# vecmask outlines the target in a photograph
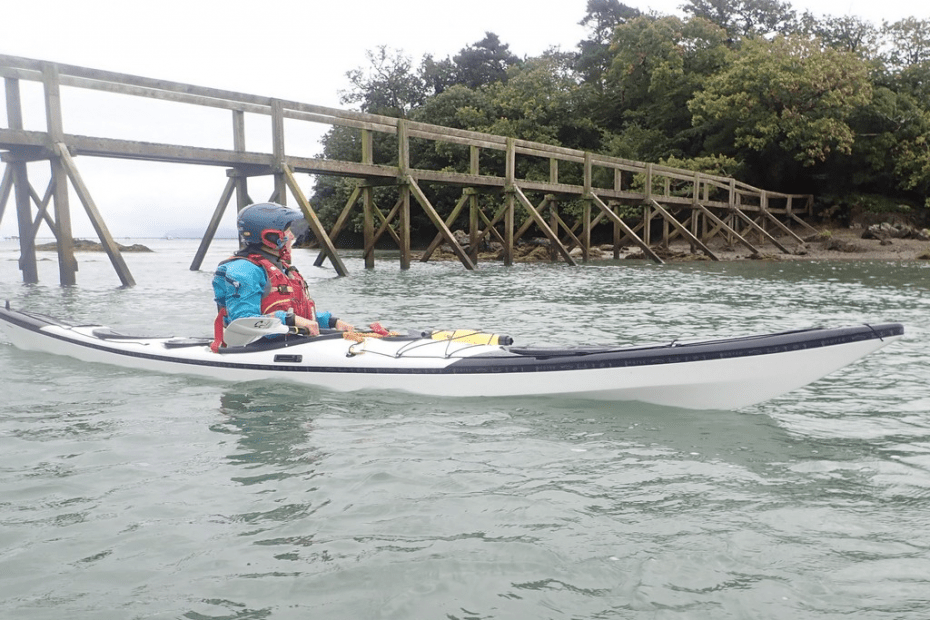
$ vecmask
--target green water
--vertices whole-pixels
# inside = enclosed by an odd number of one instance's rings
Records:
[[[682,338],[767,332],[816,325],[900,321],[907,327],[905,339],[809,387],[747,410],[698,412],[649,406],[546,399],[437,399],[392,393],[340,394],[276,384],[227,384],[126,370],[15,350],[0,336],[0,617],[31,619],[500,618],[930,618],[930,263],[697,263],[661,266],[623,262],[573,268],[560,265],[485,266],[470,274],[456,264],[415,264],[408,273],[385,261],[367,273],[357,257],[348,258],[349,279],[311,268],[312,254],[297,254],[320,307],[358,324],[374,319],[402,328],[478,327],[509,334],[519,343],[646,343]],[[41,285],[21,285],[13,243],[0,242],[0,295],[17,307],[160,335],[207,335],[212,327],[211,273],[188,271],[196,241],[151,241],[155,253],[125,256],[139,286],[123,290],[104,255],[81,255],[78,287],[60,288],[53,254],[40,262]],[[213,265],[232,249],[217,246],[204,264]]]

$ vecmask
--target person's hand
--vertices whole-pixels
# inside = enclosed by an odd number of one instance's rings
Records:
[[[340,319],[336,320],[335,329],[346,332],[353,332],[355,327],[345,322]]]
[[[312,321],[300,316],[295,316],[295,326],[298,327],[307,329],[312,336],[316,336],[320,334],[319,324],[315,321]]]

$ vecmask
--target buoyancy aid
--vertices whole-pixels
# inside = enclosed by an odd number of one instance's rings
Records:
[[[265,255],[251,253],[242,257],[263,268],[268,279],[261,303],[261,314],[271,314],[277,311],[282,311],[286,312],[293,309],[295,315],[311,320],[316,321],[315,305],[309,294],[309,289],[304,279],[296,268],[283,262],[276,264]]]
[[[292,310],[295,315],[316,322],[315,304],[309,295],[309,289],[304,279],[296,268],[282,261],[274,260],[263,253],[244,250],[220,263],[221,265],[234,260],[243,259],[262,267],[267,277],[267,281],[262,296],[260,310],[262,314],[268,315],[278,311],[288,312]],[[226,344],[223,340],[223,331],[228,309],[220,305],[214,325],[214,341],[211,346],[214,352]]]

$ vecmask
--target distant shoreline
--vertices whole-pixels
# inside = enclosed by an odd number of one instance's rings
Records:
[[[706,245],[722,261],[750,260],[797,261],[833,260],[838,261],[863,260],[930,260],[930,241],[910,238],[881,240],[862,238],[862,229],[835,226],[824,228],[818,235],[803,237],[804,244],[783,235],[777,239],[790,253],[786,253],[767,241],[761,242],[756,233],[750,233],[747,238],[760,252],[754,256],[748,248],[738,243],[729,246],[723,238],[715,238]],[[665,262],[683,262],[713,260],[700,251],[692,253],[688,242],[679,238],[670,242],[667,250],[657,243],[650,246]],[[517,262],[545,262],[549,260],[547,247],[519,245],[515,250]],[[74,239],[74,252],[100,252],[104,250],[101,243],[84,239]],[[592,248],[589,261],[613,260],[613,248],[608,244]],[[649,260],[636,245],[627,245],[620,249],[619,258]],[[435,251],[430,260],[443,261],[457,261],[457,257],[447,248]],[[141,244],[124,245],[117,243],[120,252],[154,252],[151,248]],[[482,252],[479,256],[479,263],[500,260],[499,253]],[[57,251],[57,244],[53,241],[36,245],[36,251]],[[580,261],[580,251],[576,247],[572,254]],[[174,239],[149,238],[149,240],[157,242]],[[353,250],[358,248],[340,248],[340,250]],[[6,241],[17,241],[12,237]],[[192,238],[183,240],[198,241]]]

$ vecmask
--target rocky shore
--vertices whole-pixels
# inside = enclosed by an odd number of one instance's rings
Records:
[[[754,254],[740,243],[728,244],[722,235],[707,242],[707,246],[720,260],[765,260],[776,261],[799,260],[930,260],[930,230],[899,224],[877,224],[865,228],[858,226],[848,227],[833,225],[821,226],[816,234],[796,228],[795,232],[804,240],[802,244],[788,234],[774,237],[789,251],[785,252],[769,242],[760,240],[758,234],[750,233],[746,239],[759,250],[759,254]],[[704,260],[712,260],[701,251],[692,252],[689,243],[678,237],[665,248],[656,242],[651,248],[666,262]],[[549,261],[549,243],[547,239],[533,239],[517,244],[514,260],[520,262]],[[479,253],[479,261],[500,260],[504,254],[500,243],[491,243]],[[627,241],[618,254],[620,259],[647,260],[641,249]],[[608,260],[614,257],[612,245],[595,246],[589,253],[589,260]],[[448,245],[444,245],[432,255],[431,260],[458,260]],[[455,231],[456,237],[467,248],[467,235],[461,231]],[[576,247],[569,252],[580,261],[581,249]]]
[[[103,245],[99,242],[82,239],[73,239],[74,252],[99,252],[104,251]],[[134,244],[130,246],[126,246],[116,243],[120,252],[152,252],[153,250],[141,244]],[[57,242],[51,242],[35,246],[37,251],[57,251]]]

